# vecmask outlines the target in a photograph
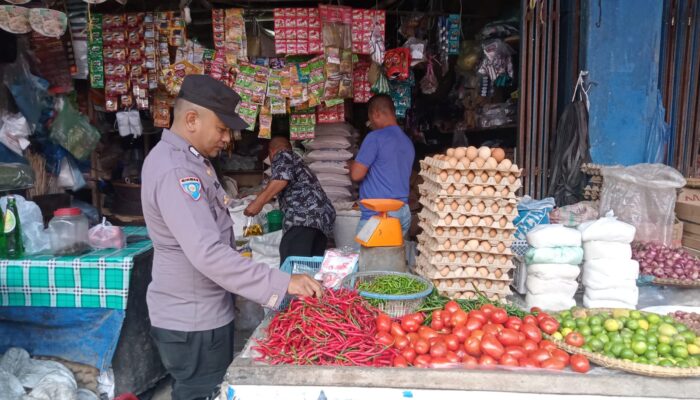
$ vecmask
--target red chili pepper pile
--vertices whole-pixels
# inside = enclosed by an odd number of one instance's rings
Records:
[[[256,341],[258,345],[254,349],[262,355],[257,360],[266,362],[273,365],[282,364],[316,365],[369,366],[391,366],[392,361],[398,350],[379,343],[375,338],[377,331],[375,319],[379,311],[370,306],[357,292],[342,289],[335,291],[326,291],[322,299],[306,298],[293,300],[288,309],[276,315],[271,321],[267,329],[268,334],[267,338]]]

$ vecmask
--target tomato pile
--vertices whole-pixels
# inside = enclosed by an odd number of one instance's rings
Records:
[[[481,368],[509,367],[563,370],[569,365],[573,371],[584,373],[590,369],[588,361],[584,356],[575,355],[571,356],[548,340],[544,340],[542,333],[553,334],[560,328],[557,320],[541,310],[534,310],[533,314],[520,318],[516,316],[509,316],[505,309],[487,303],[477,310],[464,311],[456,301],[450,301],[440,310],[434,310],[429,316],[429,324],[425,326],[426,316],[422,313],[408,314],[396,322],[383,313],[376,317],[377,333],[375,337],[378,342],[387,347],[391,346],[400,352],[393,359],[392,366],[397,367],[446,368],[450,367]]]

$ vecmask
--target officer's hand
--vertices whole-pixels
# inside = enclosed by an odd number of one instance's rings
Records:
[[[258,215],[261,211],[262,210],[262,206],[256,204],[256,202],[251,202],[248,206],[244,211],[244,215],[249,217]]]
[[[309,297],[316,297],[321,298],[323,290],[321,284],[308,275],[304,274],[293,274],[292,276],[287,290],[290,295],[304,296]]]

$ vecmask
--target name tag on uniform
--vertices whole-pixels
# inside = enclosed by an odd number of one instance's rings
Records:
[[[179,180],[180,185],[184,192],[190,196],[196,201],[201,198],[201,182],[199,178],[195,177],[187,177]]]

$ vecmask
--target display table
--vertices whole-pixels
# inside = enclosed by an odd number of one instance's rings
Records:
[[[44,255],[29,256],[18,260],[0,260],[0,354],[11,347],[22,347],[33,355],[54,357],[94,367],[101,371],[113,368],[117,393],[130,391],[136,393],[145,391],[165,375],[156,349],[149,336],[150,324],[145,300],[147,287],[151,279],[153,250],[145,227],[123,227],[128,241],[126,248],[119,250],[99,250],[73,257],[56,257]]]
[[[222,386],[228,400],[262,400],[283,398],[289,400],[315,400],[319,399],[336,400],[352,398],[375,399],[462,399],[466,398],[491,399],[531,399],[533,394],[539,394],[538,398],[567,400],[576,399],[590,399],[594,396],[625,397],[625,399],[697,399],[700,392],[700,379],[671,379],[640,376],[597,367],[586,374],[569,372],[482,370],[449,369],[337,367],[317,366],[271,366],[255,362],[256,353],[252,349],[255,338],[260,338],[271,316],[268,316],[256,330],[243,351],[229,367]]]

